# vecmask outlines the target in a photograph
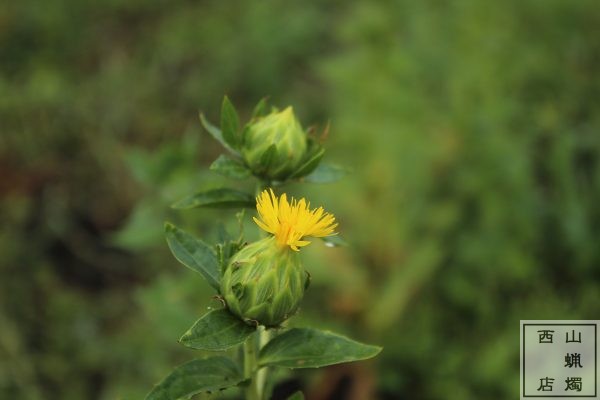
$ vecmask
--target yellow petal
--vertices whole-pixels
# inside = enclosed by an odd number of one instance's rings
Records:
[[[257,198],[257,210],[259,218],[252,218],[261,229],[274,235],[278,243],[284,246],[288,246],[295,251],[299,251],[299,247],[303,247],[311,243],[302,239],[307,236],[322,237],[335,234],[334,229],[338,226],[333,215],[326,213],[322,207],[310,211],[310,203],[303,198],[298,201],[292,197],[289,202],[285,193],[278,198],[271,189],[262,191]]]

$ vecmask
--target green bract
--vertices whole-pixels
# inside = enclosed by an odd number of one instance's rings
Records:
[[[308,281],[308,276],[301,265],[298,252],[290,251],[289,247],[280,247],[272,236],[248,245],[242,249],[232,257],[221,280],[221,292],[230,311],[248,323],[259,324],[269,327],[279,326],[285,320],[295,313],[303,297]]]
[[[291,106],[282,111],[274,111],[263,117],[259,117],[248,125],[243,135],[241,153],[246,163],[256,175],[275,180],[283,180],[290,176],[299,166],[305,155],[307,148],[307,136],[294,114]]]

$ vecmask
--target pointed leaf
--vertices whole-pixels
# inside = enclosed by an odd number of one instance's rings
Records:
[[[204,392],[220,390],[237,385],[244,379],[239,369],[230,359],[223,357],[213,357],[206,359],[197,359],[186,363],[178,367],[161,382],[146,396],[146,400],[172,400],[187,399],[196,394]]]
[[[341,236],[337,235],[334,235],[330,236],[323,237],[320,239],[324,242],[327,247],[344,247],[348,246],[348,244]]]
[[[221,273],[224,274],[227,268],[229,261],[233,255],[239,251],[242,246],[242,242],[233,241],[229,241],[225,243],[219,243],[215,245],[216,249],[217,256],[221,270]]]
[[[336,165],[330,164],[320,164],[310,174],[304,177],[304,182],[319,183],[331,183],[335,182],[339,180],[345,176],[350,173],[350,169]]]
[[[302,163],[298,169],[291,174],[290,178],[299,178],[304,176],[312,172],[319,164],[325,153],[325,149],[319,145],[314,151],[306,160],[306,161]]]
[[[243,129],[240,137],[239,146],[238,146],[240,149],[245,147],[247,145],[246,142],[250,129],[250,125],[248,124],[246,125],[245,125]]]
[[[301,391],[297,391],[288,397],[287,400],[304,400],[305,398],[302,392]]]
[[[254,119],[266,115],[268,110],[268,99],[269,98],[265,97],[258,102],[253,111],[252,118]]]
[[[181,200],[172,205],[173,208],[178,209],[188,209],[200,207],[225,208],[241,208],[245,207],[250,208],[255,208],[255,198],[250,194],[233,189],[223,188],[196,193]]]
[[[259,366],[276,366],[292,368],[316,368],[334,364],[362,360],[374,357],[381,351],[381,347],[360,343],[334,333],[307,328],[293,328],[275,338],[266,344],[259,353]]]
[[[248,325],[225,309],[220,309],[209,312],[197,321],[179,340],[180,343],[187,347],[204,350],[224,350],[245,341],[256,329]]]
[[[206,118],[203,113],[200,113],[200,121],[203,126],[207,131],[212,136],[228,150],[234,154],[238,154],[225,140],[220,129],[209,122]]]
[[[232,148],[237,149],[239,145],[240,140],[238,132],[239,128],[239,120],[238,115],[233,105],[226,95],[223,100],[221,111],[221,130],[223,138]]]
[[[239,179],[244,179],[250,176],[251,172],[241,161],[236,160],[224,155],[220,155],[210,166],[210,170],[214,171],[220,174],[230,178]]]
[[[168,245],[173,254],[177,260],[187,267],[201,274],[213,288],[219,290],[220,286],[220,279],[219,264],[212,248],[205,243],[186,232],[169,223],[165,223],[165,232]]]
[[[277,148],[275,144],[271,144],[267,149],[261,156],[260,162],[259,163],[261,172],[265,171],[268,169],[272,162],[277,156]]]

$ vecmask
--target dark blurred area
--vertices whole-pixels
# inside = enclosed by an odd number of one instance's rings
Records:
[[[176,339],[213,303],[208,285],[173,260],[163,238],[162,222],[169,219],[209,239],[217,234],[215,221],[234,221],[233,212],[169,210],[170,203],[198,188],[235,184],[207,170],[222,149],[199,127],[199,109],[216,121],[222,96],[227,93],[245,118],[265,94],[278,106],[293,105],[304,124],[332,122],[326,160],[354,167],[354,174],[333,185],[294,185],[290,190],[335,213],[349,247],[330,249],[315,243],[302,255],[314,279],[297,322],[335,330],[385,347],[374,361],[281,375],[274,399],[302,388],[309,399],[507,399],[515,396],[519,386],[519,319],[598,319],[600,308],[600,11],[596,1],[376,1],[368,2],[267,0],[258,2],[224,1],[61,0],[5,2],[0,10],[0,399],[140,399],[174,366],[202,354],[179,346]],[[236,398],[236,391],[210,396]]]

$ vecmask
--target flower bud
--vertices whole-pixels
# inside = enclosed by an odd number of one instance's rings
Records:
[[[291,106],[282,111],[274,111],[267,115],[258,119],[250,124],[244,134],[243,143],[241,151],[245,161],[255,174],[271,179],[283,180],[296,170],[304,156],[307,148],[307,137],[295,115]],[[264,155],[271,146],[275,146],[276,153],[266,162]]]
[[[301,265],[298,253],[278,245],[274,237],[269,237],[248,245],[233,256],[223,275],[221,282],[221,292],[230,311],[248,323],[256,323],[270,327],[278,326],[296,312],[303,297],[308,280],[308,276]]]

